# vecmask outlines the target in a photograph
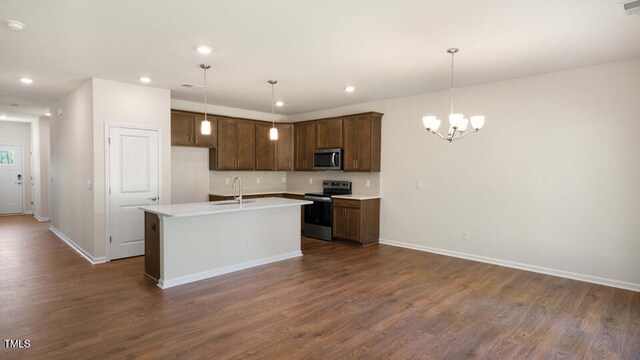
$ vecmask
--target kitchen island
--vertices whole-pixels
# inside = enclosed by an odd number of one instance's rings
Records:
[[[198,203],[144,206],[139,208],[145,211],[145,273],[158,282],[158,286],[164,289],[252,267],[301,256],[300,239],[300,207],[312,203],[308,201],[279,198],[261,198],[246,200],[241,204],[234,201],[222,201]]]

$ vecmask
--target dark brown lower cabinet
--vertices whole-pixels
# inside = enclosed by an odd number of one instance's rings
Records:
[[[351,241],[356,242],[363,246],[375,244],[379,242],[380,199],[356,200],[335,198],[333,201],[333,212],[332,235],[334,239]]]
[[[156,213],[145,212],[145,274],[154,280],[158,281],[160,277],[160,246],[159,242],[160,226],[159,219]]]

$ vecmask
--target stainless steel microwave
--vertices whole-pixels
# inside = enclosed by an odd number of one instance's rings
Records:
[[[343,149],[339,148],[334,148],[330,149],[318,149],[314,151],[313,158],[313,170],[342,170],[342,165]]]

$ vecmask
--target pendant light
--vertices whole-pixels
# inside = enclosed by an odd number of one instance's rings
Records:
[[[471,133],[479,131],[484,125],[486,117],[481,115],[471,116],[469,121],[462,113],[454,113],[454,96],[455,92],[454,81],[454,55],[460,50],[457,48],[451,48],[446,51],[451,55],[450,80],[450,109],[449,120],[450,126],[446,137],[437,132],[437,131],[441,124],[441,120],[434,116],[423,116],[423,124],[427,131],[434,134],[447,141],[452,142],[465,136]],[[467,130],[470,121],[471,125],[472,129],[468,131]]]
[[[278,140],[278,131],[276,127],[275,126],[275,104],[274,89],[274,85],[278,82],[275,80],[269,80],[268,83],[271,84],[272,102],[271,100],[272,108],[272,127],[269,132],[269,138],[274,141]]]
[[[211,135],[211,122],[207,118],[207,71],[212,66],[205,64],[200,64],[200,66],[204,72],[204,119],[201,123],[200,131],[202,135]]]

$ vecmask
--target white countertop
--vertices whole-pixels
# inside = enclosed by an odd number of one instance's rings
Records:
[[[248,191],[250,192],[243,192],[243,196],[246,195],[260,195],[279,194],[283,194],[304,195],[304,193],[302,192],[288,191],[260,191],[254,192]],[[238,194],[233,192],[225,193],[216,193],[210,192],[209,195],[220,196],[234,196]]]
[[[380,199],[382,197],[379,195],[363,195],[353,194],[350,194],[346,195],[332,195],[332,198],[344,199],[359,200],[361,200]]]
[[[221,214],[235,212],[259,210],[284,207],[307,205],[313,203],[310,201],[299,200],[280,198],[262,198],[258,199],[245,199],[243,204],[231,203],[231,201],[223,201],[179,204],[153,205],[138,207],[142,210],[157,214],[166,217],[185,217]]]

